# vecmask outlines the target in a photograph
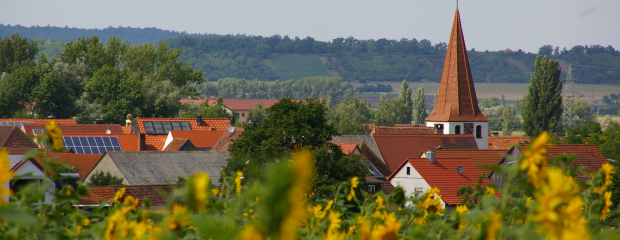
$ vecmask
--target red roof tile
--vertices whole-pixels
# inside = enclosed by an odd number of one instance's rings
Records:
[[[386,162],[388,167],[392,172],[397,169],[400,164],[406,159],[412,157],[418,157],[422,151],[433,150],[440,146],[444,149],[478,149],[478,148],[473,135],[419,135],[387,135],[382,134],[378,135],[373,135],[376,142]]]
[[[425,121],[440,122],[450,122],[454,121],[461,122],[488,122],[489,120],[480,110],[478,104],[473,80],[468,59],[466,47],[461,25],[459,11],[456,10],[445,60],[435,108],[431,115]]]
[[[34,122],[34,124],[48,124],[50,120],[51,119],[0,119],[0,122]],[[55,123],[58,125],[64,125],[73,124],[77,124],[76,120],[72,119],[54,119]]]
[[[151,185],[114,185],[109,187],[113,188],[116,192],[118,189],[123,187],[127,189],[125,193],[137,198],[140,199],[141,204],[146,196],[152,203],[152,206],[162,206],[166,204],[168,199],[172,192],[177,186],[173,184],[153,184]]]
[[[504,136],[489,136],[488,139],[488,149],[497,149],[508,150],[512,147],[521,143],[528,142],[532,139],[531,138],[526,136],[522,137]]]
[[[138,143],[137,136],[133,134],[67,134],[63,133],[63,136],[92,136],[113,137],[117,137],[123,151],[139,151],[138,147]]]
[[[467,158],[435,158],[434,163],[430,163],[427,159],[419,158],[410,158],[402,162],[398,169],[402,168],[408,161],[413,167],[424,179],[432,188],[437,187],[440,191],[441,199],[446,203],[450,205],[460,204],[460,197],[456,195],[459,188],[463,186],[469,185],[473,187],[474,181],[478,180],[478,174],[483,172],[474,166],[474,162]],[[463,167],[464,171],[461,175],[456,170],[458,166]],[[483,178],[483,186],[492,182],[487,178]],[[397,169],[387,180],[391,180],[398,171]]]
[[[0,147],[23,148],[35,148],[39,146],[21,130],[15,126],[0,126]]]
[[[173,138],[183,138],[190,139],[194,146],[198,148],[212,148],[223,134],[229,131],[181,131],[171,130],[170,132]]]
[[[223,152],[228,151],[228,147],[232,142],[232,140],[237,139],[240,135],[240,134],[244,132],[244,129],[235,127],[235,131],[232,134],[228,132],[225,132],[218,140],[214,145],[214,147],[210,150],[212,151]]]
[[[49,153],[47,157],[56,157],[53,162],[61,163],[65,163],[71,165],[76,165],[79,170],[80,180],[83,180],[87,175],[92,170],[102,157],[102,154],[89,154],[67,153]],[[42,164],[42,159],[36,156],[35,160]]]
[[[376,126],[372,135],[383,134],[435,134],[437,130],[433,127],[419,126],[404,126],[394,127],[380,126]]]
[[[88,134],[106,134],[106,130],[110,130],[112,134],[123,134],[123,132],[120,125],[115,125],[93,124],[76,124],[72,125],[60,125],[58,126],[63,134],[85,133]],[[45,129],[45,124],[24,124],[24,131],[29,135],[34,135],[34,129]]]
[[[585,172],[592,173],[601,168],[601,164],[609,162],[595,144],[559,144],[557,145],[553,145],[547,146],[546,158],[550,159],[554,156],[561,156],[562,154],[571,155],[577,155],[577,157],[568,167],[579,166],[585,166]],[[527,145],[522,144],[518,146],[521,152],[527,149]]]
[[[193,150],[196,150],[196,148],[190,140],[186,138],[175,138],[166,146],[167,147],[161,151],[181,151],[184,147],[188,147],[185,145],[190,145],[192,146],[188,146]]]
[[[81,198],[80,204],[89,205],[97,205],[102,201],[107,201],[113,199],[115,195],[115,192],[113,188],[108,186],[97,186],[93,187],[89,187],[90,189],[89,193],[91,197],[83,196]]]
[[[485,149],[475,150],[464,150],[442,149],[436,149],[435,152],[435,158],[470,158],[474,163],[478,167],[495,165],[499,164],[499,163],[506,154],[508,150],[489,150]],[[423,155],[423,153],[420,154]]]
[[[355,149],[357,147],[363,143],[364,142],[334,142],[331,144],[337,145],[341,147],[343,153],[347,155],[351,154]]]

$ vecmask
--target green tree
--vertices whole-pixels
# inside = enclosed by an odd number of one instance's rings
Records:
[[[90,182],[86,185],[91,186],[102,186],[119,185],[123,185],[123,181],[124,179],[113,175],[109,172],[98,171],[91,177]]]
[[[487,108],[481,108],[482,113],[490,120],[489,123],[489,130],[492,131],[501,131],[502,129],[503,114],[503,110],[504,108],[498,105],[495,106]]]
[[[595,115],[591,112],[591,107],[586,100],[579,100],[574,102],[572,106],[573,108],[573,112],[575,124],[575,126],[577,126],[590,123],[596,121]]]
[[[562,100],[561,94],[562,84],[560,81],[561,68],[560,68],[557,60],[551,59],[546,56],[545,57],[537,56],[535,64],[535,71],[530,78],[530,84],[528,87],[528,93],[525,97],[525,106],[522,114],[523,122],[523,129],[528,136],[534,137],[545,131],[549,131],[553,133],[561,132]]]
[[[406,119],[406,123],[411,123],[412,119],[412,114],[411,112],[413,108],[414,103],[412,97],[412,91],[409,87],[409,84],[405,81],[407,80],[403,80],[401,85],[401,89],[399,97],[403,99],[404,104],[410,109],[411,109],[409,114],[408,114]]]
[[[0,38],[0,75],[4,72],[11,74],[10,73],[17,68],[25,66],[24,63],[30,63],[26,65],[32,65],[34,61],[38,48],[36,42],[23,38],[18,34],[12,34],[11,37],[6,36],[4,39]]]
[[[248,112],[248,123],[251,121],[252,124],[258,124],[266,120],[267,116],[267,109],[262,103],[258,102],[254,105],[254,108]]]
[[[218,82],[219,96],[221,96],[225,98],[233,98],[240,99],[245,97],[245,94],[246,88],[248,84],[246,80],[245,79],[225,78],[223,79],[219,79]]]
[[[481,107],[485,108],[489,108],[502,105],[502,101],[498,98],[494,96],[486,98],[485,98],[481,101],[480,106]]]
[[[424,94],[424,89],[423,87],[419,87],[413,100],[414,101],[413,118],[413,124],[424,124],[425,120],[428,116],[427,112],[426,111],[426,102]]]
[[[127,71],[120,70],[116,67],[105,65],[95,72],[92,78],[86,82],[85,90],[93,103],[101,104],[103,107],[107,116],[106,121],[116,123],[123,123],[128,113],[134,116],[141,116],[144,98],[142,92],[142,83],[130,76]]]
[[[516,125],[516,122],[513,108],[509,105],[505,105],[503,108],[502,123],[502,135],[505,136],[511,136],[514,129]]]
[[[330,114],[330,122],[334,124],[338,133],[342,135],[361,135],[368,134],[369,129],[362,124],[372,122],[373,118],[373,111],[371,108],[371,103],[357,98],[354,98],[346,102],[341,102],[333,108]]]
[[[328,109],[323,103],[311,98],[306,99],[306,102],[293,101],[287,98],[283,98],[267,110],[268,114],[267,119],[255,127],[251,125],[246,126],[244,131],[237,140],[232,143],[229,148],[231,156],[226,167],[223,172],[229,175],[237,171],[243,171],[245,179],[249,181],[261,180],[263,176],[263,171],[267,165],[289,158],[290,154],[300,149],[310,149],[317,160],[315,162],[317,171],[314,180],[315,189],[322,185],[345,181],[356,175],[363,181],[367,169],[358,161],[345,157],[340,148],[327,142],[337,133],[333,125],[328,123],[325,115]]]
[[[501,106],[505,106],[506,105],[505,102],[505,98],[503,92],[500,96],[500,102]]]

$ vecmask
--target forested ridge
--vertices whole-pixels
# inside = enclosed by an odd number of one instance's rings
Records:
[[[447,44],[442,42],[434,43],[426,39],[374,40],[362,40],[351,37],[334,39],[328,42],[318,41],[311,37],[302,38],[276,35],[269,37],[237,35],[228,35],[224,36],[191,34],[150,28],[113,28],[84,30],[80,29],[53,27],[26,27],[0,25],[0,36],[7,36],[15,32],[29,38],[37,38],[40,52],[52,57],[62,50],[62,46],[70,39],[75,41],[79,36],[99,35],[100,40],[112,35],[135,44],[163,41],[176,49],[183,49],[179,59],[184,61],[193,68],[202,70],[204,76],[212,81],[227,77],[266,81],[287,80],[293,76],[297,78],[320,75],[325,76],[325,70],[329,71],[331,76],[340,77],[344,81],[374,82],[379,81],[440,81]],[[548,45],[540,47],[539,53],[527,53],[520,50],[508,50],[495,52],[470,50],[468,54],[474,80],[478,82],[527,82],[534,69],[534,60],[537,55],[546,55],[559,60],[563,68],[562,73],[565,77],[567,64],[573,64],[573,77],[585,83],[604,84],[617,84],[620,77],[620,53],[611,46],[590,45],[586,46],[579,45],[562,49]],[[295,69],[293,64],[286,66],[278,65],[277,60],[283,55],[292,55],[291,60],[296,61],[294,56],[305,55],[317,56],[324,60],[323,68],[303,69]],[[309,57],[298,57],[301,63]]]

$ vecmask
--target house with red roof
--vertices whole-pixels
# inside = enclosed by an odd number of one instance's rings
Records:
[[[28,124],[48,124],[52,119],[0,119],[0,126],[16,126],[21,129],[23,130],[23,125]],[[56,125],[69,125],[73,124],[73,125],[77,124],[76,120],[72,119],[53,119],[55,121]]]
[[[9,171],[13,172],[13,178],[9,182],[5,183],[4,188],[8,188],[15,193],[22,187],[28,185],[26,184],[35,183],[40,185],[42,181],[45,177],[44,171],[42,165],[36,161],[32,159],[28,159],[22,160],[24,155],[9,155]],[[52,183],[52,187],[46,190],[44,199],[44,203],[49,204],[53,203],[54,196],[51,194],[51,190],[56,187],[56,183],[54,183],[48,175],[47,180]],[[8,196],[2,196],[5,201],[9,201]],[[18,180],[14,179],[19,176]]]
[[[58,125],[58,127],[63,134],[123,134],[123,131],[120,125],[114,124],[72,124],[70,125]],[[31,135],[35,135],[42,134],[46,132],[45,124],[23,124],[23,130],[26,134]]]
[[[488,141],[488,149],[497,149],[508,150],[512,148],[514,146],[524,143],[528,142],[532,139],[528,136],[489,136]]]
[[[397,186],[401,186],[405,191],[406,196],[420,196],[433,188],[437,188],[440,190],[441,202],[445,209],[451,210],[461,203],[460,197],[456,195],[459,188],[468,185],[473,187],[479,176],[483,171],[475,166],[474,162],[469,158],[437,158],[431,157],[429,158],[409,158],[403,161],[397,169],[388,178],[392,185]],[[488,179],[483,177],[483,186],[492,182]]]
[[[477,149],[437,149],[432,151],[431,151],[435,158],[459,158],[466,157],[471,159],[476,167],[484,171],[485,172],[485,176],[489,176],[491,171],[487,168],[494,165],[498,165],[503,158],[507,154],[508,150],[503,150]],[[420,153],[419,158],[427,158],[428,151]]]
[[[16,126],[0,126],[0,147],[17,148],[35,148],[39,146],[21,130]]]
[[[489,120],[481,111],[479,107],[469,62],[461,24],[459,11],[456,10],[442,74],[435,107],[431,115],[425,119],[426,126],[435,128],[444,134],[457,135],[464,134],[474,136],[479,149],[487,149],[488,145],[488,136],[489,132],[488,125]]]
[[[569,164],[568,168],[577,166],[581,166],[585,167],[583,171],[587,173],[592,173],[599,170],[603,164],[609,162],[595,144],[558,144],[556,145],[549,145],[546,147],[547,151],[544,157],[548,160],[564,155],[570,156],[573,155],[577,158]],[[520,144],[511,148],[507,153],[500,161],[497,165],[504,166],[511,166],[518,163],[518,162],[522,157],[524,151],[528,149],[528,145],[524,144]],[[507,180],[506,174],[501,174],[491,173],[490,178],[493,183],[499,187],[502,188]]]
[[[427,150],[444,149],[478,149],[478,146],[473,136],[464,134],[459,135],[427,134],[429,135],[417,134],[377,134],[372,136],[374,139],[388,167],[391,172],[395,171],[405,159],[412,158],[417,158],[421,152],[426,152]]]
[[[138,139],[138,151],[160,151],[164,150],[170,131],[190,131],[194,132],[211,131],[219,132],[220,136],[222,131],[228,131],[228,129],[231,125],[230,120],[226,118],[203,118],[199,116],[195,118],[136,118],[131,133],[136,135]],[[191,140],[195,145],[197,141]],[[186,139],[190,137],[182,137]],[[192,135],[192,138],[196,137]],[[217,142],[218,137],[215,141]]]
[[[228,133],[228,131],[202,131],[180,130],[170,130],[167,137],[163,148],[166,149],[169,144],[173,142],[173,140],[178,138],[183,139],[189,139],[195,148],[195,150],[202,151],[210,151],[224,133]]]
[[[78,170],[75,172],[79,175],[79,180],[83,181],[87,175],[97,164],[103,156],[103,154],[90,154],[68,153],[62,153],[50,152],[48,154],[48,158],[54,158],[52,161],[56,163],[60,163],[68,165],[73,168]],[[44,164],[43,160],[39,157],[31,158],[36,161],[42,165]],[[59,173],[50,173],[53,174],[61,174]]]
[[[340,146],[344,154],[350,157],[359,158],[359,161],[368,167],[368,176],[365,177],[366,187],[366,191],[370,193],[374,193],[380,190],[387,194],[391,194],[395,188],[386,178],[391,173],[387,167],[373,152],[363,141],[359,141],[355,142],[329,142],[333,144]]]

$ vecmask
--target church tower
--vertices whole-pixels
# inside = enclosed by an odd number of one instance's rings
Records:
[[[435,108],[431,115],[425,119],[427,126],[437,128],[445,134],[473,134],[479,149],[488,149],[488,125],[489,119],[483,114],[479,108],[467,54],[465,42],[462,30],[458,8],[455,13],[451,34],[446,56]]]

